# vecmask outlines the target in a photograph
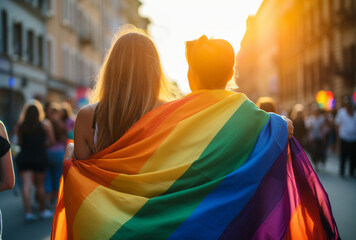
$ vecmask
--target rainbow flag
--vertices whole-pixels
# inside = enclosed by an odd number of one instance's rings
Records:
[[[338,231],[332,215],[328,197],[304,152],[294,138],[288,143],[287,129],[285,121],[277,115],[264,112],[259,109],[243,94],[220,90],[195,92],[182,99],[160,106],[144,116],[115,143],[87,160],[68,160],[64,162],[64,171],[52,231],[52,239],[299,239],[339,239]]]

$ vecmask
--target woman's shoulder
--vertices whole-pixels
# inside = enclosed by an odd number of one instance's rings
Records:
[[[0,122],[0,136],[4,137],[2,138],[7,138],[6,130],[5,126],[1,120]]]
[[[96,107],[97,107],[98,103],[92,103],[94,104],[89,104],[83,107],[79,110],[76,118],[76,122],[79,121],[83,120],[88,121],[88,117],[92,117],[94,115]]]

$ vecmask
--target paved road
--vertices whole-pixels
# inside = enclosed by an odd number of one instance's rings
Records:
[[[319,176],[325,188],[329,195],[336,223],[337,223],[340,233],[342,239],[347,240],[351,240],[355,239],[356,233],[356,212],[355,208],[356,202],[356,178],[340,178],[338,175],[338,166],[337,157],[329,157],[327,165],[318,172]],[[28,224],[24,223],[23,218],[23,211],[21,199],[19,195],[16,196],[13,191],[9,191],[0,193],[0,208],[2,209],[4,224],[3,240],[20,240],[24,239],[37,240],[46,240],[50,238],[51,224],[52,220],[39,221]]]

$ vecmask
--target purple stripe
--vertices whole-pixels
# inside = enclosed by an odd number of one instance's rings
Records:
[[[333,217],[331,208],[328,196],[315,172],[308,159],[306,155],[297,141],[293,137],[290,144],[291,148],[291,154],[294,172],[297,185],[296,185],[298,193],[303,192],[310,200],[316,201],[319,208],[320,215],[321,221],[326,232],[330,239],[340,239],[335,221]]]
[[[286,191],[286,164],[288,144],[286,144],[283,151],[279,156],[269,171],[264,177],[255,193],[243,209],[228,226],[220,237],[219,239],[251,239],[262,223],[264,223],[272,211],[280,202]],[[276,220],[276,222],[271,222],[271,224],[277,224],[281,227],[274,232],[273,231],[271,236],[278,236],[272,239],[278,239],[282,238],[289,224],[289,221],[285,221],[284,217]],[[265,234],[263,238],[267,237]]]
[[[281,239],[281,233],[285,233],[286,229],[289,225],[290,220],[294,211],[300,203],[300,198],[296,190],[296,185],[295,180],[291,158],[288,156],[287,165],[287,187],[284,192],[284,194],[282,198],[265,221],[263,223],[256,232],[252,239],[265,239],[267,235],[272,239]]]

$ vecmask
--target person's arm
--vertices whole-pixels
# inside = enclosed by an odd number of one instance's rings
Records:
[[[288,118],[284,116],[281,117],[286,121],[288,129],[288,139],[289,139],[293,136],[294,132],[294,128],[293,121]]]
[[[66,160],[70,159],[74,157],[74,144],[72,143],[68,143],[66,147],[65,155],[64,156],[64,160]]]
[[[15,183],[15,178],[13,164],[12,160],[11,149],[9,149],[7,153],[4,156],[0,157],[0,165],[1,163],[0,169],[1,173],[0,186],[0,191],[8,190],[13,188]],[[4,125],[0,120],[0,135],[4,138],[9,141],[9,139]]]
[[[81,108],[77,115],[74,126],[74,155],[75,159],[80,160],[84,160],[89,158],[92,154],[89,149],[90,141],[93,141],[92,130],[92,120],[94,115],[94,111],[90,105],[84,106],[86,107]]]
[[[42,124],[46,133],[47,138],[47,142],[46,143],[47,147],[49,147],[55,143],[55,139],[53,127],[50,121],[46,119],[47,120],[44,120]]]

